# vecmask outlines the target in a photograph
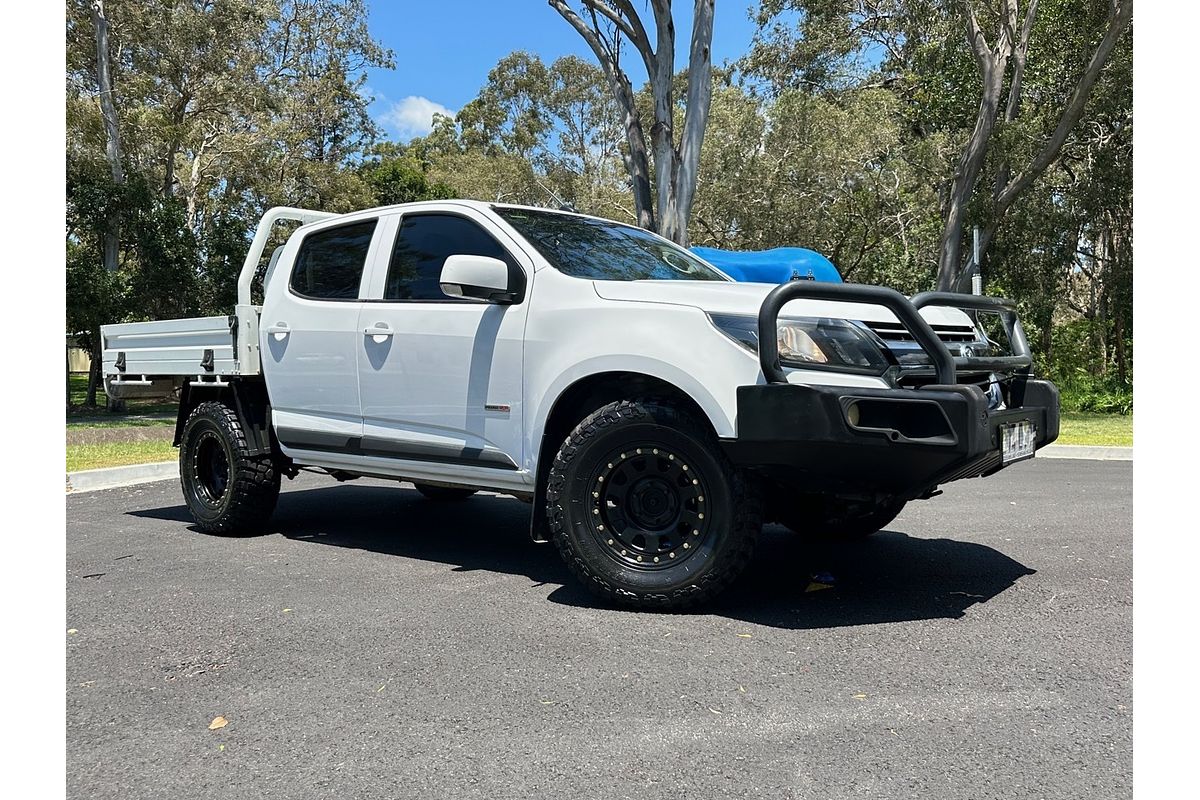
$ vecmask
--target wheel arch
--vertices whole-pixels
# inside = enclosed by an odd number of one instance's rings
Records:
[[[531,538],[537,542],[549,542],[549,536],[545,519],[545,492],[548,473],[557,449],[575,426],[589,414],[607,404],[621,399],[650,398],[666,401],[685,409],[716,436],[720,432],[705,405],[675,383],[662,377],[638,371],[626,370],[610,370],[587,374],[577,378],[555,394],[546,414],[536,417],[545,420],[541,430],[536,432],[531,442],[537,451],[534,503],[531,525]],[[705,397],[714,407],[716,402],[710,397]]]
[[[233,409],[246,435],[251,455],[280,454],[272,432],[270,404],[265,382],[258,380],[234,379],[225,386],[199,386],[194,382],[185,382],[180,390],[180,399],[173,443],[177,448],[181,443],[187,419],[199,404],[209,401],[217,401]]]

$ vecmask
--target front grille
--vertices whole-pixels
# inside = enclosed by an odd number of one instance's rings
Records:
[[[970,325],[930,324],[933,330],[943,343],[961,343],[975,341],[978,337],[974,328]],[[867,326],[886,342],[915,342],[915,338],[900,322],[866,322]]]
[[[917,389],[937,384],[936,376],[930,373],[926,374],[907,372],[901,374],[897,381],[899,387],[905,389]],[[972,384],[977,386],[986,393],[989,385],[993,382],[993,376],[989,373],[963,372],[959,371],[957,375],[957,383],[961,385]]]

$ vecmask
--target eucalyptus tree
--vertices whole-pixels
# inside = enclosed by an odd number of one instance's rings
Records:
[[[650,0],[654,38],[652,43],[648,29],[631,0],[582,0],[574,4],[566,0],[548,0],[550,4],[588,44],[604,72],[620,114],[625,137],[625,164],[632,186],[637,224],[684,245],[688,244],[688,223],[695,197],[699,159],[710,108],[712,85],[711,41],[713,30],[714,0],[694,0],[683,125],[676,134],[675,31],[671,0]],[[646,127],[633,84],[622,62],[622,44],[632,45],[647,72],[652,104],[650,128],[651,149],[647,148]],[[653,153],[653,176],[651,170],[650,149]]]
[[[99,105],[104,125],[106,143],[105,154],[114,184],[120,185],[125,182],[123,161],[123,155],[110,62],[109,23],[102,0],[93,0],[90,5],[91,18],[95,33],[96,65],[95,70]],[[110,272],[115,272],[119,266],[120,220],[114,209],[108,212],[107,229],[103,235],[103,256],[105,268]]]
[[[68,165],[68,319],[94,341],[95,307],[132,319],[182,313],[178,302],[195,302],[198,310],[218,311],[226,298],[221,291],[232,266],[244,255],[246,231],[265,205],[303,203],[340,211],[369,204],[373,192],[353,165],[378,135],[363,86],[366,68],[391,65],[391,55],[368,34],[365,0],[167,0],[151,3],[68,0],[66,7],[66,153]],[[92,264],[103,265],[111,277],[101,279]]]
[[[748,62],[749,68],[776,86],[800,83],[822,90],[852,88],[866,84],[889,87],[910,102],[918,116],[912,123],[919,135],[947,129],[958,142],[941,187],[942,232],[937,257],[937,285],[949,289],[961,268],[965,225],[980,185],[986,190],[982,248],[985,252],[1003,218],[1016,202],[1055,161],[1087,109],[1090,96],[1113,51],[1123,39],[1132,19],[1132,0],[1026,0],[1023,11],[1018,0],[763,0],[759,9],[760,35]],[[1047,88],[1034,108],[1027,98],[1030,61],[1072,65],[1059,75],[1058,96]],[[1069,37],[1048,35],[1065,18],[1072,23]]]
[[[616,105],[607,89],[603,71],[573,55],[564,56],[547,65],[536,55],[519,50],[498,61],[477,97],[463,107],[455,117],[462,151],[514,158],[528,164],[528,178],[534,182],[533,202],[566,203],[588,212],[627,215],[620,162],[622,138]]]

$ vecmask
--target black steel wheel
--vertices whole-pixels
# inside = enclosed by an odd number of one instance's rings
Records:
[[[805,496],[786,503],[780,503],[775,512],[778,521],[796,533],[830,539],[852,540],[864,538],[883,529],[897,517],[906,505],[906,501],[900,500],[867,501],[825,496]]]
[[[476,493],[476,489],[432,485],[419,483],[415,483],[414,488],[427,499],[438,501],[459,501],[467,499]]]
[[[593,592],[609,600],[636,607],[682,609],[710,599],[732,582],[748,562],[762,521],[758,495],[726,458],[708,427],[670,405],[654,400],[612,402],[585,418],[564,442],[551,466],[547,488],[547,512],[553,538],[568,566]]]
[[[715,533],[712,513],[705,514],[707,484],[701,471],[686,463],[686,457],[650,440],[614,450],[600,460],[591,484],[592,514],[596,519],[589,529],[594,537],[606,547],[610,556],[628,566],[640,569],[666,569],[699,553]]]
[[[225,534],[258,534],[274,512],[280,488],[280,474],[271,455],[252,455],[236,412],[218,401],[198,404],[185,423],[180,446],[180,475],[184,498],[198,527],[205,532]]]

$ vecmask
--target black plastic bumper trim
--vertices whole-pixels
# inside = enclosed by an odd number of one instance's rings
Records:
[[[973,385],[935,386],[912,390],[769,384],[737,388],[738,438],[721,440],[726,453],[737,465],[765,472],[780,482],[810,491],[870,491],[908,498],[921,496],[943,482],[992,473],[1001,467],[1000,426],[1028,419],[1037,427],[1037,449],[1057,439],[1059,428],[1058,390],[1049,382],[1031,379],[1024,382],[1020,407],[989,412],[985,395]],[[925,436],[904,435],[900,407],[913,402],[936,403],[945,419],[946,431],[928,428]],[[872,428],[852,427],[847,418],[847,408],[857,400],[868,400],[882,409],[876,414],[886,422]],[[886,410],[890,403],[897,409],[896,424],[887,425]]]

